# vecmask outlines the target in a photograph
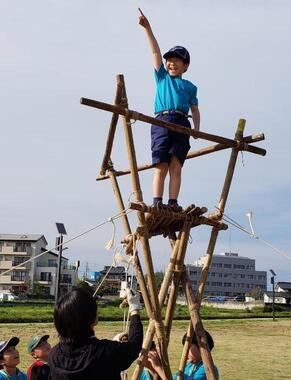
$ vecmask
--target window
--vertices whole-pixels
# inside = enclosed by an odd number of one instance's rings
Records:
[[[40,281],[45,281],[50,282],[52,278],[52,273],[50,272],[41,272],[40,277]]]
[[[245,265],[234,264],[234,269],[245,269]]]
[[[25,280],[27,276],[26,277],[26,272],[22,271],[12,271],[11,280],[14,281],[25,281]]]
[[[212,282],[211,285],[214,286],[222,286],[222,282]]]
[[[22,263],[27,260],[27,257],[19,257],[15,256],[13,262],[13,266],[16,266]]]
[[[232,285],[232,283],[224,283],[224,287],[231,287]]]
[[[62,283],[71,283],[71,275],[69,274],[63,274],[61,280]]]
[[[13,250],[15,252],[26,252],[27,248],[30,248],[31,247],[31,243],[29,242],[25,242],[21,241],[19,242],[15,242],[15,244]]]
[[[231,268],[233,266],[230,264],[224,264],[224,268]]]
[[[48,259],[48,267],[57,267],[57,260],[55,259]]]

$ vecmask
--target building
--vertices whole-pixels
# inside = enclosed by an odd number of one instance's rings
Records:
[[[284,304],[291,305],[291,282],[278,282],[275,287],[274,298],[274,303],[279,304]],[[264,303],[272,303],[273,301],[273,292],[271,291],[266,291],[264,294]]]
[[[112,267],[110,270],[110,266],[105,266],[103,270],[99,272],[101,276],[100,278],[101,282],[105,276],[107,276],[106,277],[103,283],[102,290],[104,293],[118,295],[121,289],[121,283],[126,280],[126,272],[124,267],[122,266]]]
[[[9,234],[0,234],[0,290],[4,292],[10,291],[16,294],[21,294],[29,292],[34,293],[36,292],[45,295],[55,296],[56,287],[58,254],[50,251],[45,253],[39,257],[27,263],[24,263],[29,259],[38,255],[46,251],[47,242],[44,235],[29,234],[25,235]],[[68,265],[68,258],[62,257],[60,282],[61,292],[69,289],[76,284],[78,272],[76,267]],[[6,274],[2,275],[1,274],[15,266],[19,266]]]
[[[245,257],[240,256],[236,253],[223,252],[225,253],[213,255],[212,262],[205,288],[204,295],[218,296],[220,295],[233,297],[239,295],[244,295],[253,289],[257,288],[261,289],[262,293],[266,290],[267,282],[267,271],[257,271],[255,268],[255,260]],[[196,289],[198,284],[202,268],[206,260],[206,255],[198,259],[193,265],[187,265],[186,267],[193,289]]]

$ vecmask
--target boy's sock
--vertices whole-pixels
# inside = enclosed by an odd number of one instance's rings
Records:
[[[173,205],[177,205],[178,203],[177,199],[169,199],[168,201],[168,205],[173,206]]]
[[[153,206],[157,206],[155,205],[160,204],[162,203],[162,197],[154,197],[153,200]]]

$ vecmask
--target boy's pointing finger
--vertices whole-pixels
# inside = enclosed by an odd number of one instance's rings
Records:
[[[139,11],[142,16],[144,16],[143,12],[142,12],[141,8],[138,8]]]

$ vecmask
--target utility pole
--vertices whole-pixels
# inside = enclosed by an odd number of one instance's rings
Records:
[[[56,225],[58,232],[60,235],[60,236],[56,238],[56,244],[57,248],[55,248],[59,251],[58,260],[57,271],[56,286],[55,297],[55,301],[56,303],[60,295],[60,291],[61,271],[62,256],[63,248],[63,235],[67,235],[67,233],[65,227],[63,223],[56,223]]]
[[[270,271],[272,275],[271,279],[272,289],[272,311],[273,321],[275,321],[275,278],[276,274],[271,268]]]

